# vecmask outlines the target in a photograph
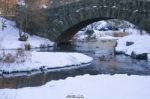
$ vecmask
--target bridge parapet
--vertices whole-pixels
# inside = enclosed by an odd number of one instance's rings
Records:
[[[105,5],[110,6],[114,7],[112,6],[119,6],[117,5],[124,7],[128,6],[129,5],[127,4],[132,5],[133,9],[135,6],[135,8],[139,7],[137,8],[141,8],[141,6],[145,8],[150,7],[146,4],[150,2],[149,0],[49,0],[48,3],[49,3],[49,7],[54,8],[61,6],[67,5],[73,3],[79,3],[83,2],[85,4],[90,3],[91,4],[96,3],[102,6],[107,6]],[[122,6],[122,4],[125,4],[125,6]]]

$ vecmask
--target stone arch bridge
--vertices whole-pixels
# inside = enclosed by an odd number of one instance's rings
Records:
[[[27,31],[33,33],[37,34],[37,35],[45,37],[53,41],[58,42],[65,42],[71,39],[77,31],[89,24],[97,21],[109,19],[120,19],[128,21],[132,23],[149,32],[150,34],[150,0],[49,0],[48,7],[47,9],[43,9],[31,11],[30,12],[27,16],[28,16],[27,21],[28,19]],[[24,14],[22,13],[21,12],[20,16]],[[21,20],[21,17],[17,17],[20,18]]]

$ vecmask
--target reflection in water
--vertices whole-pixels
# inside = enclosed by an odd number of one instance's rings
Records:
[[[55,51],[76,52],[80,52],[90,56],[94,58],[94,60],[92,64],[88,66],[85,66],[78,68],[64,69],[56,71],[45,72],[41,72],[37,74],[33,75],[28,74],[23,76],[9,77],[0,77],[0,88],[19,88],[29,86],[39,86],[44,84],[49,81],[54,80],[66,79],[68,77],[74,77],[80,75],[88,74],[92,75],[103,74],[111,74],[109,75],[118,74],[138,75],[150,75],[150,63],[144,60],[138,60],[132,59],[128,56],[122,55],[114,55],[114,48],[116,41],[107,41],[101,40],[103,41],[99,41],[93,44],[92,42],[74,42],[73,45],[75,46],[70,45],[66,45],[64,46],[47,49],[42,49],[39,51]]]
[[[29,75],[31,76],[24,75],[26,76],[19,76],[11,77],[5,78],[7,77],[0,78],[0,88],[19,88],[27,86],[39,86],[44,84],[49,81],[53,80],[66,79],[68,77],[74,77],[78,75],[83,75],[88,73],[92,75],[95,75],[99,73],[97,72],[95,72],[93,68],[91,67],[93,66],[86,66],[88,67],[84,67],[65,70],[55,71],[44,73],[39,73],[35,75]]]

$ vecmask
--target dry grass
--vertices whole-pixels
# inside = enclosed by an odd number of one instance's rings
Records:
[[[17,49],[16,52],[10,53],[12,52],[8,52],[4,50],[0,53],[0,63],[3,64],[7,64],[18,63],[16,64],[24,63],[28,58],[28,56],[26,52],[24,51],[26,50],[21,49]]]
[[[129,35],[127,32],[114,32],[113,35],[115,37],[123,37]]]

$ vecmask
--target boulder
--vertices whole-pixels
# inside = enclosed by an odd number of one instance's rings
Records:
[[[137,54],[134,52],[132,52],[131,57],[135,59],[146,59],[147,61],[148,57],[148,54],[147,53]]]
[[[126,42],[126,46],[129,46],[134,44],[134,42]]]

